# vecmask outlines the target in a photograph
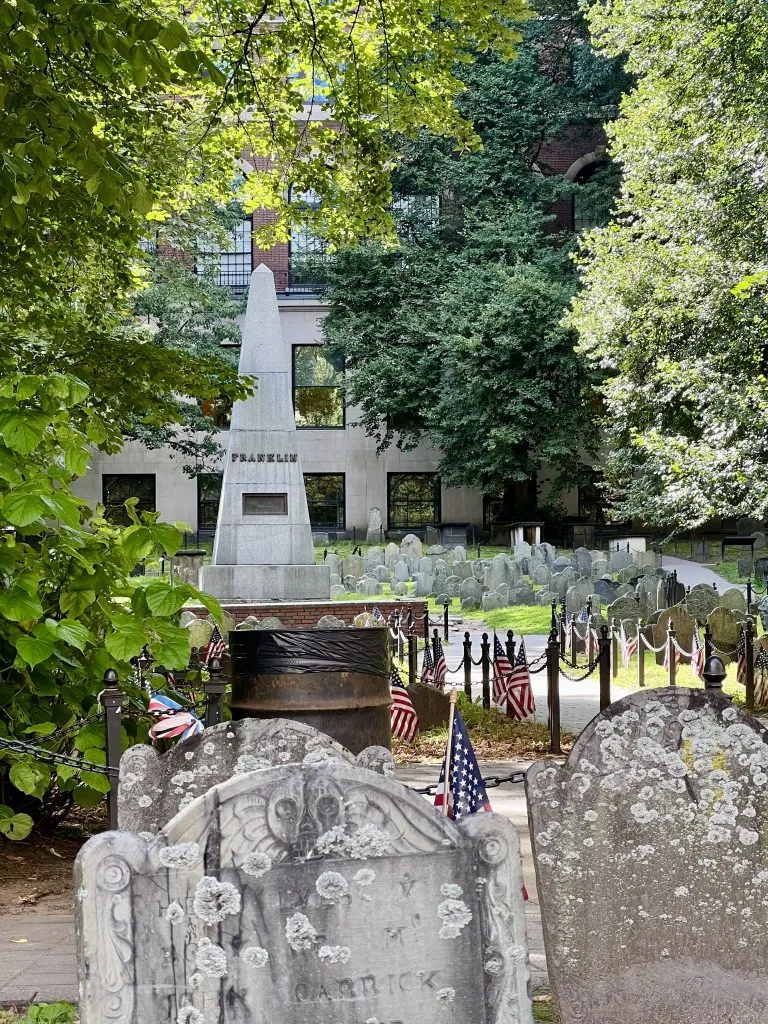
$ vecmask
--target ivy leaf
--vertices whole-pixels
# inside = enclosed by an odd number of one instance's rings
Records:
[[[24,813],[15,813],[12,808],[5,805],[0,805],[0,833],[9,839],[15,841],[23,840],[29,835],[33,827],[33,819],[28,815]]]
[[[12,765],[9,774],[9,778],[12,784],[23,793],[37,798],[41,800],[51,781],[51,772],[48,767],[37,762],[19,761]]]
[[[23,635],[18,638],[16,642],[16,648],[18,653],[30,667],[34,668],[38,664],[44,661],[53,654],[55,648],[55,644],[52,640],[28,635]]]
[[[48,416],[41,412],[24,409],[17,411],[8,411],[0,412],[0,435],[3,439],[7,447],[21,454],[27,454],[34,450],[41,442],[49,422]]]
[[[155,616],[170,617],[180,610],[189,599],[191,588],[184,584],[172,586],[162,580],[151,582],[145,589],[145,596],[150,610]]]

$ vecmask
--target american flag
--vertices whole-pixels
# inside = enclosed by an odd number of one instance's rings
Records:
[[[572,650],[575,637],[574,627],[573,626],[574,620],[573,615],[567,624],[566,637],[566,646]],[[585,605],[580,612],[577,619],[574,621],[583,622],[588,622],[590,617],[589,613]]]
[[[740,684],[745,685],[747,677],[747,657],[746,632],[742,629],[739,636],[737,660],[737,680]]]
[[[768,653],[763,646],[757,648],[755,663],[755,703],[756,707],[764,707],[768,706]]]
[[[692,636],[692,653],[690,665],[695,678],[701,679],[704,665],[704,650],[700,642],[698,631],[698,626],[694,625]]]
[[[217,625],[215,624],[207,646],[204,658],[204,665],[208,665],[209,661],[215,658],[219,658],[227,649],[227,645]]]
[[[384,617],[378,607],[374,605],[371,613],[373,617],[376,621],[384,621]]]
[[[625,629],[624,623],[622,623],[620,629],[620,638],[622,654],[622,663],[625,668],[629,666],[631,657],[638,651],[638,641],[637,637],[633,638],[628,636]]]
[[[203,732],[203,724],[193,711],[186,710],[174,700],[162,694],[153,694],[148,705],[148,712],[156,717],[157,721],[150,727],[149,732],[150,737],[155,740],[177,738],[183,740]]]
[[[393,666],[390,678],[390,689],[392,700],[390,711],[391,729],[392,735],[398,737],[407,742],[412,742],[418,729],[418,718],[411,699],[397,669]]]
[[[445,685],[447,674],[447,665],[441,642],[437,637],[434,642],[434,686],[442,691]]]
[[[434,678],[434,666],[430,641],[428,639],[425,646],[421,678],[421,683],[427,685],[432,685]]]
[[[506,709],[508,698],[507,690],[509,678],[512,673],[512,666],[500,641],[494,632],[493,686],[493,699],[495,704],[502,709]]]
[[[453,714],[453,723],[450,747],[442,764],[435,803],[435,807],[444,808],[447,789],[447,816],[457,820],[468,814],[492,810],[478,764],[464,724],[459,711],[455,708]],[[449,759],[448,781],[446,786],[446,759]]]
[[[535,703],[527,660],[524,638],[521,638],[511,675],[508,677],[507,694],[508,692],[509,709],[515,718],[522,720],[535,714]]]
[[[669,670],[669,635],[668,631],[665,635],[663,668],[667,671]],[[673,642],[673,657],[675,666],[680,665],[680,654],[677,645]]]

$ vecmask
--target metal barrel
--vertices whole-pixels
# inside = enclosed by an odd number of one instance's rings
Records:
[[[283,718],[302,722],[330,736],[354,754],[371,745],[381,745],[390,750],[391,746],[388,630],[380,628],[347,629],[265,630],[232,631],[229,636],[232,690],[230,706],[233,718]]]

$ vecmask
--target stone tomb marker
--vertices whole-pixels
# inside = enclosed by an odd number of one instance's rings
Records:
[[[214,725],[198,735],[176,744],[162,755],[149,744],[138,744],[129,748],[121,757],[118,796],[118,819],[120,828],[141,833],[156,833],[180,811],[212,787],[246,772],[293,763],[316,764],[339,761],[392,776],[394,772],[394,761],[390,751],[380,746],[367,747],[356,756],[329,736],[306,724],[286,719],[263,719],[248,718]]]
[[[539,762],[528,771],[527,786],[531,829],[550,978],[562,1021],[578,1024],[763,1024],[768,1004],[768,776],[768,731],[721,695],[678,687],[636,693],[608,707],[584,730],[562,768]]]
[[[294,765],[241,775],[217,786],[183,810],[151,841],[123,831],[102,833],[85,844],[76,863],[77,921],[81,1024],[395,1024],[531,1024],[520,855],[516,829],[503,817],[485,812],[454,823],[395,781],[345,765],[317,766]]]

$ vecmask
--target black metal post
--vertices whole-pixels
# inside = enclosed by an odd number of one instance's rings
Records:
[[[551,629],[558,629],[557,608],[557,600],[553,599],[551,607]]]
[[[560,614],[560,630],[559,641],[561,650],[565,655],[566,643],[566,621],[567,613],[565,600],[561,601]]]
[[[221,661],[217,658],[213,658],[208,665],[209,679],[202,685],[208,701],[205,719],[205,727],[209,728],[222,722],[223,718],[223,697],[227,684],[226,680],[222,674]]]
[[[547,655],[548,703],[548,720],[550,739],[550,752],[554,754],[561,754],[560,731],[560,706],[559,683],[559,644],[556,631],[550,632],[546,651]]]
[[[471,700],[472,696],[472,682],[471,678],[472,662],[472,643],[470,634],[467,630],[464,634],[463,649],[464,688],[465,695]]]
[[[611,704],[611,667],[610,663],[611,647],[611,641],[609,637],[609,630],[607,625],[602,625],[601,634],[598,640],[599,679],[600,687],[600,711],[604,710]]]
[[[571,614],[570,649],[571,667],[575,668],[577,663],[576,659],[577,657],[577,636],[575,626],[575,618]]]
[[[715,691],[723,694],[723,689],[722,685],[726,675],[726,670],[723,662],[718,656],[713,656],[706,659],[702,673],[707,691]]]
[[[429,625],[429,606],[428,599],[425,603],[425,613],[423,619],[423,634],[425,642],[425,645],[428,645],[430,640]]]
[[[418,660],[417,648],[418,642],[415,625],[411,623],[408,633],[408,678],[409,686],[413,685],[416,679]]]
[[[746,692],[745,697],[745,705],[748,711],[754,711],[755,699],[754,658],[754,625],[752,619],[747,619],[745,630],[745,657],[746,661],[745,688]]]
[[[704,638],[704,657],[706,663],[712,656],[712,635],[708,623],[705,623]]]
[[[447,602],[444,606],[443,626],[444,636],[444,641],[448,644],[449,638],[449,605]]]
[[[675,638],[675,632],[670,623],[668,626],[667,639],[668,686],[674,687],[676,682],[676,661]]]
[[[637,654],[638,658],[637,675],[638,686],[641,688],[644,687],[644,676],[645,656],[646,652],[642,634],[642,621],[640,618],[637,625]]]
[[[489,655],[490,649],[490,645],[487,632],[482,634],[481,651],[482,685],[482,704],[485,709],[490,708],[490,659]]]
[[[612,677],[615,679],[618,675],[618,650],[617,619],[613,617],[611,628],[611,655]]]
[[[113,669],[108,669],[104,676],[104,688],[99,698],[104,709],[106,741],[106,765],[118,772],[122,750],[121,735],[121,718],[124,696],[119,684],[117,672]],[[117,774],[110,775],[110,790],[107,796],[109,823],[111,829],[118,829],[118,790],[119,780]]]

